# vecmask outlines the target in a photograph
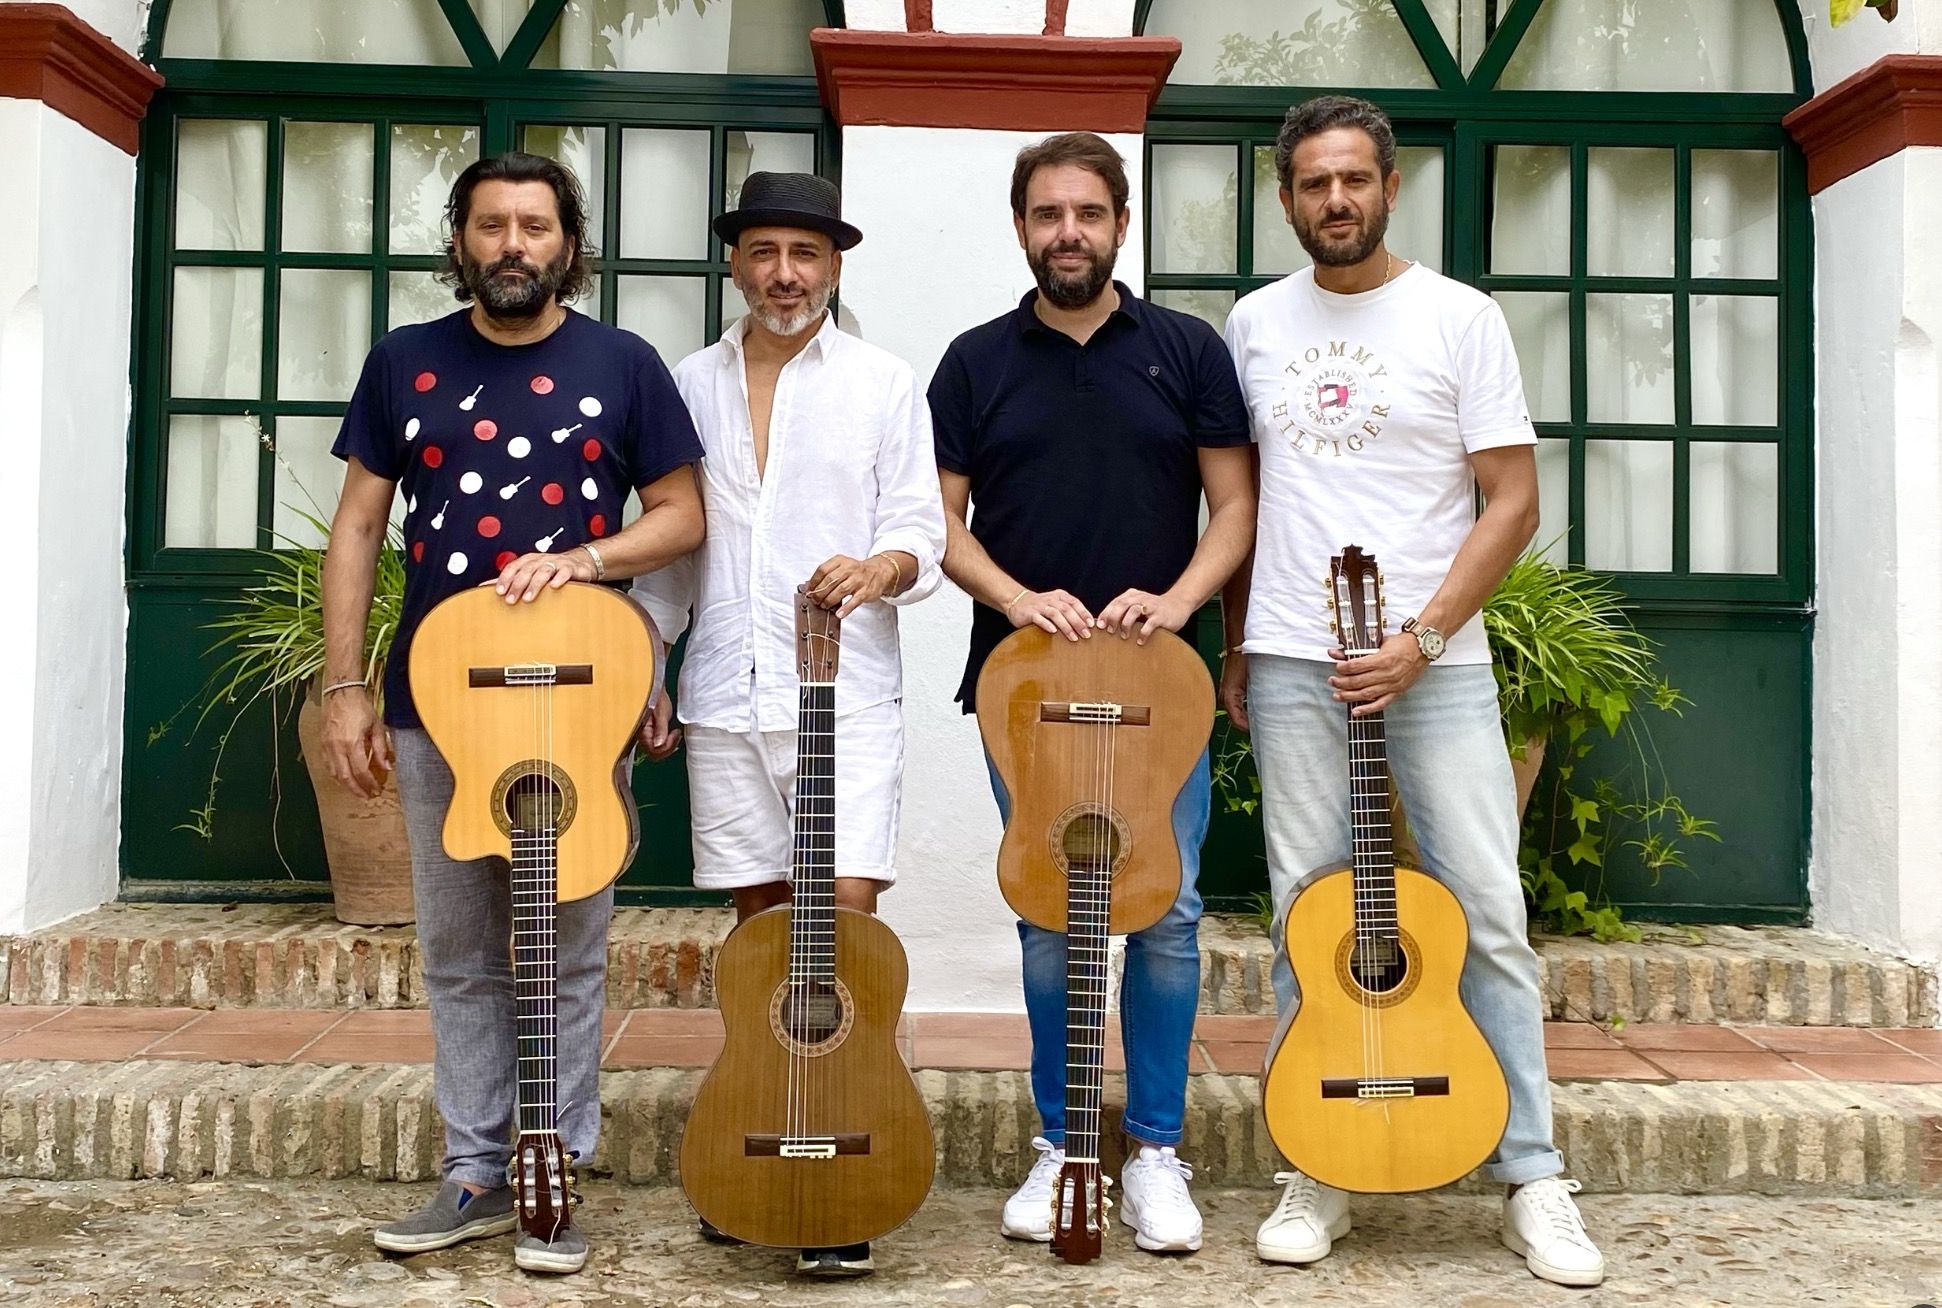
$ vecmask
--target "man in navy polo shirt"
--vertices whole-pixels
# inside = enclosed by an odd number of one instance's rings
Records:
[[[991,650],[1015,628],[1032,624],[1070,639],[1144,639],[1158,628],[1181,632],[1242,561],[1253,542],[1255,503],[1247,408],[1219,335],[1201,320],[1142,301],[1111,274],[1130,219],[1124,162],[1110,144],[1089,132],[1051,137],[1019,154],[1010,191],[1016,231],[1038,286],[1016,309],[957,338],[943,358],[929,392],[949,538],[944,571],[976,600],[968,660],[957,698],[972,712],[978,675]],[[1128,938],[1120,1007],[1129,1087],[1123,1126],[1132,1146],[1122,1178],[1120,1211],[1141,1248],[1161,1252],[1199,1249],[1203,1224],[1186,1186],[1191,1170],[1174,1152],[1182,1134],[1188,1054],[1199,992],[1197,872],[1211,804],[1209,766],[1204,754],[1172,810],[1183,870],[1180,897],[1161,922]],[[1066,1051],[1065,949],[1063,936],[1020,922],[1025,995],[1033,1038],[1032,1083],[1043,1129],[1033,1170],[1005,1206],[1000,1230],[1012,1239],[1050,1240],[1052,1187],[1063,1161]],[[1009,801],[994,771],[991,781],[1002,811]],[[1198,529],[1203,489],[1210,519]]]
[[[516,1088],[514,988],[508,956],[511,882],[503,860],[458,863],[445,856],[441,832],[454,780],[416,716],[405,671],[418,622],[439,601],[466,588],[492,583],[508,603],[533,602],[570,581],[615,583],[660,568],[696,548],[704,530],[693,466],[703,449],[667,368],[647,342],[565,307],[591,280],[581,189],[569,171],[550,159],[515,153],[478,162],[459,175],[451,195],[448,281],[469,309],[390,333],[370,353],[333,450],[348,466],[323,572],[326,663],[324,741],[333,775],[362,796],[375,797],[393,760],[411,846],[418,933],[433,1026],[435,1095],[447,1134],[442,1187],[426,1208],[374,1232],[379,1249],[414,1254],[512,1230],[515,1219],[506,1180]],[[601,1119],[597,1084],[611,889],[559,908],[559,1129],[570,1152],[588,1157]],[[365,640],[377,556],[396,493],[405,494],[406,594],[380,692],[367,684]],[[516,1265],[534,1272],[573,1272],[584,1264],[587,1246],[576,1224],[551,1243],[523,1234],[515,1244]],[[623,529],[625,500],[637,494],[643,514]]]

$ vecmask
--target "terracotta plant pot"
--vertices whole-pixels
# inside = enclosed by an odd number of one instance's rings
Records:
[[[414,921],[410,854],[404,817],[395,781],[390,776],[377,799],[363,800],[329,774],[321,745],[322,707],[314,682],[299,709],[298,732],[301,749],[315,793],[332,887],[335,915],[342,922],[359,925],[402,925]]]
[[[1534,737],[1526,742],[1523,758],[1511,757],[1511,764],[1516,795],[1517,810],[1520,826],[1525,813],[1545,756],[1546,743],[1543,739]],[[1392,849],[1395,865],[1421,870],[1423,866],[1420,850],[1409,828],[1400,797],[1392,780],[1391,789]]]

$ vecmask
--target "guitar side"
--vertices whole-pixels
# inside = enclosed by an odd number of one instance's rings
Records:
[[[1300,1008],[1275,1039],[1263,1076],[1263,1112],[1276,1146],[1299,1169],[1326,1185],[1361,1193],[1404,1193],[1435,1188],[1458,1180],[1483,1161],[1501,1140],[1508,1118],[1508,1092],[1499,1062],[1459,996],[1458,985],[1468,946],[1467,920],[1458,900],[1442,883],[1418,871],[1395,868],[1396,898],[1411,965],[1408,980],[1384,998],[1391,1001],[1366,1011],[1345,963],[1347,946],[1353,943],[1353,879],[1347,869],[1319,877],[1301,891],[1287,913],[1284,938],[1301,995]],[[1443,1078],[1446,1084],[1433,1092],[1389,1099],[1342,1095],[1342,1084],[1372,1071],[1391,1077]]]
[[[893,931],[876,917],[855,910],[835,909],[837,976],[852,999],[853,1024],[839,1045],[813,1058],[794,1057],[772,1029],[772,1002],[789,977],[790,913],[786,906],[763,911],[735,928],[723,946],[716,967],[718,999],[727,1035],[723,1051],[697,1093],[680,1143],[680,1178],[695,1210],[721,1231],[750,1243],[778,1247],[833,1247],[879,1238],[907,1222],[929,1192],[935,1168],[935,1149],[926,1107],[897,1047],[896,1030],[909,980],[906,956]],[[806,1092],[798,1101],[811,1105],[807,1124],[812,1131],[867,1136],[868,1151],[809,1160],[750,1154],[749,1138],[790,1130],[789,1088],[792,1064]]]

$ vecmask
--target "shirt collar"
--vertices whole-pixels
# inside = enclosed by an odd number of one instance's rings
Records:
[[[1143,325],[1147,304],[1131,291],[1125,283],[1115,279],[1113,284],[1119,296],[1119,305],[1106,320],[1107,324],[1122,320],[1136,327]],[[1038,292],[1036,288],[1025,294],[1014,314],[1014,322],[1021,335],[1028,335],[1035,331],[1056,332],[1036,314],[1035,305]]]
[[[827,359],[836,344],[836,339],[841,333],[836,324],[836,313],[832,310],[825,313],[821,326],[803,350],[803,354],[815,353],[820,358]],[[720,340],[735,354],[741,354],[750,318],[746,313],[729,327]]]

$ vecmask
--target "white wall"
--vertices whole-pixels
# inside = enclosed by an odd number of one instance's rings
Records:
[[[1863,12],[1837,30],[1829,22],[1827,0],[1800,0],[1808,41],[1814,88],[1817,92],[1827,89],[1888,53],[1942,53],[1942,8],[1932,0],[1903,0],[1897,20],[1884,23],[1874,12]]]
[[[152,0],[59,0],[75,15],[130,53],[138,54]],[[0,0],[0,4],[30,2],[30,0]]]
[[[1010,174],[1017,150],[1050,134],[851,126],[844,133],[844,205],[864,229],[865,241],[845,258],[843,297],[863,336],[909,360],[926,386],[946,348],[959,333],[1015,307],[1034,283],[1013,229],[1009,203]],[[1015,921],[997,889],[994,862],[1000,829],[975,724],[952,700],[962,672],[970,623],[970,599],[948,583],[936,597],[902,611],[907,757],[897,887],[880,902],[883,915],[899,933],[911,959],[913,1011],[1022,1009]],[[1108,137],[1129,163],[1135,210],[1116,274],[1136,290],[1143,285],[1144,254],[1140,246],[1141,137]]]

